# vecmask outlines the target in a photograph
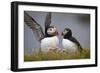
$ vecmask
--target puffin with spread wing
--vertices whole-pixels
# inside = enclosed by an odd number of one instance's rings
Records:
[[[40,25],[36,22],[34,18],[33,18],[26,12],[24,12],[24,21],[27,25],[28,26],[32,29],[33,33],[36,34],[36,37],[41,44],[41,51],[43,52],[47,52],[52,49],[55,50],[53,49],[57,49],[57,47],[59,44],[59,40],[57,34],[58,36],[58,31],[57,30],[54,26],[50,26],[51,22],[51,13],[49,13],[51,12],[47,13],[45,21],[45,26],[44,24],[45,28],[45,32],[43,32],[43,30]]]

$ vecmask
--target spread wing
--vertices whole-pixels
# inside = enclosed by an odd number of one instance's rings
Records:
[[[27,25],[28,26],[30,27],[38,40],[38,41],[42,41],[40,40],[44,38],[44,34],[42,29],[40,25],[30,16],[25,12],[24,13],[24,21]]]
[[[51,23],[51,12],[50,12],[48,13],[47,13],[45,21],[45,27],[49,27]]]
[[[47,13],[45,20],[45,34],[48,33],[46,32],[49,27],[51,23],[51,12]]]

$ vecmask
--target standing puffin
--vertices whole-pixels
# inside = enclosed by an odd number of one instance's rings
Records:
[[[74,53],[78,51],[81,53],[82,49],[82,48],[79,42],[72,36],[72,32],[71,29],[67,28],[66,27],[62,33],[63,38],[62,42],[62,46],[63,46],[65,52],[70,53]]]
[[[49,13],[51,12],[47,13],[45,21],[45,31],[43,34],[43,29],[41,27],[32,17],[27,14],[29,13],[24,12],[24,21],[32,30],[34,34],[37,34],[35,35],[39,42],[40,42],[41,46],[40,49],[41,47],[40,51],[45,52],[47,52],[52,49],[55,50],[53,49],[57,49],[58,44],[59,46],[59,41],[58,36],[57,38],[58,33],[57,29],[53,26],[50,26],[51,22],[51,13]]]
[[[57,38],[58,33],[56,28],[52,26],[51,26],[46,30],[45,37],[45,38],[41,40],[41,51],[46,52],[50,51],[48,50],[53,50],[57,49],[58,44],[59,46],[59,41],[58,36]]]

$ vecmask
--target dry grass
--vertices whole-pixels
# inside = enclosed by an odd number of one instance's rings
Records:
[[[73,53],[69,53],[56,51],[50,51],[47,53],[40,53],[34,54],[34,53],[30,55],[26,55],[24,56],[24,60],[25,62],[32,61],[41,61],[54,60],[64,60],[77,59],[89,59],[90,57],[90,49],[84,49],[81,53],[81,55],[79,52]]]

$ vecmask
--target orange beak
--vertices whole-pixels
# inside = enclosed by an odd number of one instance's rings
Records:
[[[63,36],[63,32],[62,31],[61,36]]]
[[[59,34],[56,30],[56,35],[60,35]]]

